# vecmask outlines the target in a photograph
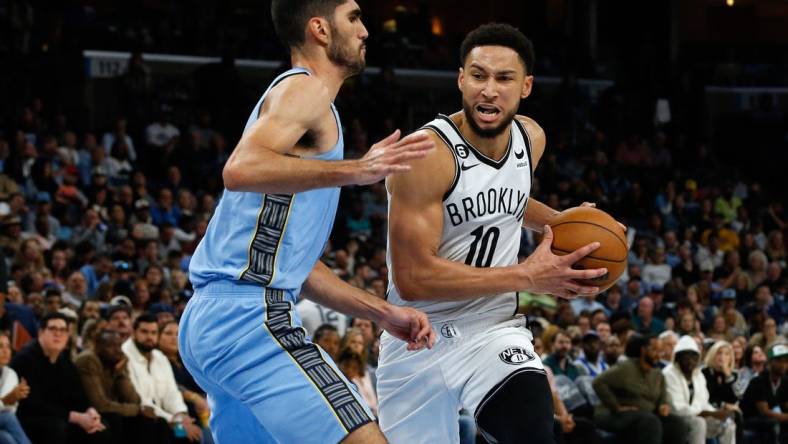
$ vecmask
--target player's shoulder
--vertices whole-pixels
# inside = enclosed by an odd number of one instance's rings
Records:
[[[322,104],[329,105],[332,100],[330,92],[324,83],[318,77],[311,75],[294,75],[286,78],[272,88],[265,100],[278,103],[276,104],[291,105],[287,107],[297,109],[302,112],[312,109],[322,109]],[[302,106],[308,104],[311,106]]]
[[[517,114],[515,117],[524,127],[532,139],[537,138],[545,138],[545,133],[543,129],[533,118],[523,115]]]

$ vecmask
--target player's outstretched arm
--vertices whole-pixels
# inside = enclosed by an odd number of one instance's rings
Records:
[[[389,217],[389,242],[392,259],[393,278],[402,297],[407,300],[454,300],[471,299],[490,295],[523,290],[565,296],[598,292],[598,288],[579,285],[576,280],[595,278],[606,273],[605,269],[583,270],[572,270],[571,265],[597,248],[598,244],[588,245],[567,256],[555,256],[550,250],[552,235],[548,228],[545,240],[526,263],[505,267],[479,268],[438,257],[444,215],[443,195],[450,186],[454,173],[454,162],[448,150],[441,147],[422,159],[414,161],[410,172],[389,178],[388,187],[391,197]]]
[[[390,174],[408,170],[408,161],[421,157],[435,145],[422,133],[417,133],[401,139],[399,130],[374,145],[361,160],[323,161],[287,156],[307,131],[318,129],[321,121],[330,113],[330,95],[320,80],[312,76],[297,76],[271,90],[263,104],[259,118],[244,134],[224,167],[223,174],[224,183],[228,190],[268,193],[294,193],[312,189],[342,186],[352,184],[368,184],[376,182]]]
[[[417,350],[424,347],[432,348],[436,339],[436,335],[426,315],[420,311],[407,307],[395,306],[362,290],[352,286],[341,280],[322,262],[318,262],[306,280],[302,289],[302,295],[322,305],[355,317],[361,317],[375,321],[385,330],[394,336],[402,340],[407,341],[409,350]]]

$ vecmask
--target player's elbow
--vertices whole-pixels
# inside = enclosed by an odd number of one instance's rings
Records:
[[[395,285],[400,296],[403,300],[411,302],[425,299],[425,295],[429,293],[423,281],[412,268],[402,268],[394,267],[394,271],[393,275]]]
[[[228,161],[228,162],[223,169],[222,175],[225,188],[230,191],[241,191],[242,181],[241,175],[240,173],[233,163]]]

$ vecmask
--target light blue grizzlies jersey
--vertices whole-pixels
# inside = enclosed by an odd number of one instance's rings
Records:
[[[190,279],[196,289],[212,281],[225,280],[236,280],[284,290],[298,290],[322,254],[332,228],[341,190],[337,187],[311,190],[294,194],[268,194],[230,191],[225,189],[203,239],[198,246],[190,263]],[[297,75],[312,75],[305,68],[294,68],[277,77],[256,104],[246,124],[246,132],[258,118],[261,106],[267,94],[275,85],[289,77]],[[336,120],[339,136],[336,144],[330,151],[311,158],[323,160],[342,160],[344,147],[341,123],[336,109],[331,103],[331,109]]]

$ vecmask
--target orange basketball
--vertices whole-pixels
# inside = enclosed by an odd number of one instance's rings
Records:
[[[608,214],[598,209],[590,207],[575,207],[562,212],[556,217],[551,225],[554,236],[551,250],[557,255],[566,255],[592,242],[600,242],[601,246],[583,259],[575,263],[573,268],[584,269],[607,268],[608,272],[605,276],[583,282],[588,285],[598,286],[602,292],[611,287],[619,278],[626,269],[628,248],[626,234],[616,221]]]

